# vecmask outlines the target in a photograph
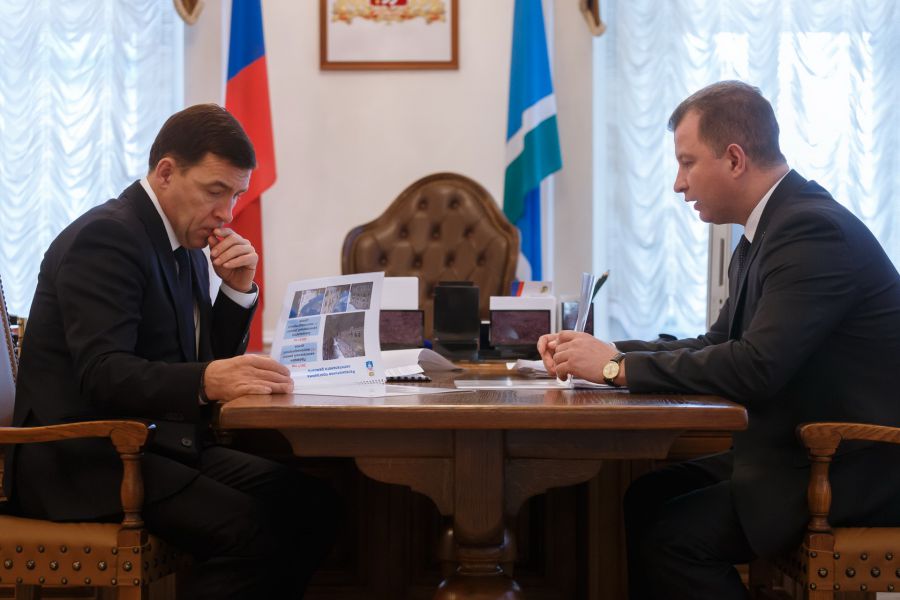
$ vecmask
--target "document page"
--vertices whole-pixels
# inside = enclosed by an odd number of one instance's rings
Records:
[[[381,360],[379,340],[379,315],[384,273],[366,273],[300,281],[289,284],[284,300],[271,352],[272,358],[290,368],[296,393],[302,393],[304,388],[327,385],[335,385],[384,383],[384,370]]]

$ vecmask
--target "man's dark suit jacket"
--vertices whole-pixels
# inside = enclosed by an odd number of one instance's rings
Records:
[[[625,362],[629,388],[635,392],[672,391],[722,395],[746,406],[749,417],[749,429],[734,435],[732,483],[736,510],[753,549],[761,556],[771,556],[798,542],[807,521],[806,490],[809,472],[807,454],[794,434],[797,424],[815,421],[849,421],[900,426],[900,277],[875,238],[864,225],[817,184],[792,171],[777,186],[763,212],[749,254],[744,279],[736,281],[736,265],[731,261],[731,295],[708,333],[697,338],[652,344],[638,341],[615,342],[627,355]],[[834,493],[830,522],[871,524],[888,519],[900,524],[900,479],[891,475],[900,459],[895,447],[844,444],[831,469]],[[862,485],[875,486],[861,494]]]
[[[208,426],[209,410],[198,401],[203,363],[243,353],[253,310],[244,309],[220,292],[214,306],[210,302],[207,260],[201,250],[189,250],[194,277],[194,295],[199,311],[199,357],[189,356],[182,342],[193,330],[193,325],[180,321],[175,305],[176,261],[161,218],[139,182],[135,182],[118,197],[90,210],[67,227],[50,246],[42,262],[19,370],[14,418],[15,426],[32,426],[110,418],[134,418],[157,424],[157,431],[142,461],[147,502],[173,495],[196,477],[196,471],[183,467],[194,462]],[[108,440],[80,440],[18,447],[16,454],[13,492],[25,514],[42,514],[57,520],[99,518],[120,513],[121,462]]]

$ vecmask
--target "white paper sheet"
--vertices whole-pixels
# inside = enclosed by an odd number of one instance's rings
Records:
[[[447,371],[460,370],[460,368],[444,357],[430,349],[422,348],[415,348],[411,349],[407,349],[384,351],[381,354],[383,363],[386,370],[417,365],[428,371]],[[394,376],[389,373],[388,376]]]
[[[557,379],[535,379],[502,378],[498,379],[466,380],[455,380],[455,384],[459,389],[504,390],[562,390],[585,389],[623,389],[621,388],[614,388],[605,384],[596,383],[580,379],[569,381],[561,381]]]
[[[469,390],[420,386],[409,386],[385,384],[356,384],[354,385],[342,385],[307,388],[293,391],[295,395],[335,396],[368,398],[399,396],[465,392]]]

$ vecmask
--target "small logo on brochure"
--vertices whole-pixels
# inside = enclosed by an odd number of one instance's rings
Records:
[[[365,365],[367,369],[372,370],[374,365],[373,366],[373,361],[369,360],[370,361],[366,361]]]

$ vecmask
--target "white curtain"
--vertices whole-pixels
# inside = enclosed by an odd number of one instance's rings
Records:
[[[608,305],[610,335],[613,339],[654,337],[660,332],[692,336],[705,330],[708,229],[671,189],[676,171],[671,133],[665,129],[669,115],[681,100],[705,85],[723,79],[739,79],[758,86],[774,106],[781,128],[781,146],[790,166],[821,184],[868,225],[896,264],[900,266],[900,202],[895,198],[900,182],[900,1],[886,0],[609,0],[603,7],[609,30],[594,48],[605,65],[595,91],[606,96],[605,127],[598,128],[608,157],[600,175],[606,191],[596,197],[609,217],[594,234],[605,241],[611,270]]]
[[[182,47],[178,37],[184,33],[171,2],[159,0],[3,0],[0,4],[0,267],[10,312],[25,315],[29,309],[43,253],[60,230],[87,209],[117,195],[129,183],[146,172],[149,146],[165,118],[180,107],[182,100]]]

